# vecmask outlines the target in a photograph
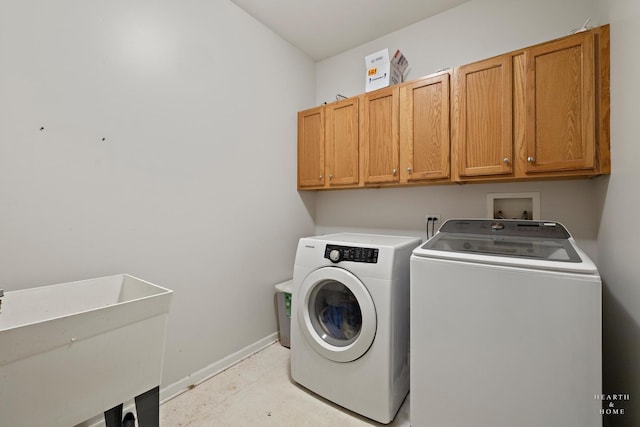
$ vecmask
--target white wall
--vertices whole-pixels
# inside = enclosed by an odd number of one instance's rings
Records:
[[[599,198],[602,209],[598,238],[599,267],[605,283],[603,299],[604,321],[604,380],[605,390],[611,393],[623,393],[630,394],[631,401],[615,406],[628,409],[624,416],[611,417],[611,426],[633,427],[640,425],[640,266],[638,252],[640,230],[637,225],[637,214],[640,210],[640,193],[638,189],[640,182],[640,145],[638,139],[640,132],[640,123],[638,119],[640,94],[640,59],[637,46],[640,39],[640,3],[636,0],[608,0],[607,4],[609,9],[611,26],[611,105],[612,173],[608,179],[598,183]]]
[[[399,48],[407,58],[409,63],[406,79],[410,80],[432,73],[441,68],[450,68],[518,49],[530,45],[566,35],[573,29],[581,27],[588,18],[592,19],[591,26],[606,23],[596,5],[600,0],[564,0],[560,1],[546,0],[535,1],[523,0],[472,0],[453,9],[430,18],[336,56],[316,63],[316,104],[335,100],[336,92],[346,96],[353,96],[364,92],[366,71],[364,59],[366,55],[387,47],[392,55]]]
[[[171,384],[277,331],[273,284],[291,277],[297,238],[313,233],[314,196],[296,192],[296,113],[314,100],[314,63],[227,0],[95,1],[2,0],[0,8],[0,287],[9,290],[127,272],[176,291],[170,312],[163,384]]]
[[[337,191],[318,193],[316,201],[316,230],[318,234],[346,230],[355,230],[365,232],[379,232],[395,234],[407,234],[426,238],[425,214],[440,214],[443,220],[449,218],[483,218],[487,216],[487,193],[537,192],[541,196],[541,219],[552,219],[566,225],[586,252],[595,259],[596,252],[595,241],[599,217],[593,207],[593,183],[589,180],[569,181],[460,185],[443,185],[428,187],[415,187]]]

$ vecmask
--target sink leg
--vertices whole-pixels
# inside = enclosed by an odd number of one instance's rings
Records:
[[[159,427],[159,386],[158,386],[142,394],[135,397],[135,401],[139,427]]]
[[[106,427],[121,427],[122,423],[123,404],[120,404],[115,407],[109,410],[104,412],[105,423]]]

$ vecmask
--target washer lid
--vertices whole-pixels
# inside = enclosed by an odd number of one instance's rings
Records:
[[[475,262],[518,266],[542,269],[597,274],[597,269],[591,261],[576,245],[570,234],[562,224],[548,221],[492,220],[450,220],[445,222],[436,235],[413,252],[417,256],[454,259]]]
[[[472,234],[498,236],[547,238],[554,239],[569,239],[571,236],[567,229],[560,223],[553,221],[521,220],[514,220],[500,219],[496,220],[480,219],[452,219],[446,221],[439,229],[440,232],[463,234]]]

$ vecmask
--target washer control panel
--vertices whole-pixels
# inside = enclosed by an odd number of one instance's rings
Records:
[[[347,261],[369,263],[377,263],[379,250],[376,248],[368,248],[327,244],[325,250],[324,258],[326,258],[335,263],[342,261]]]

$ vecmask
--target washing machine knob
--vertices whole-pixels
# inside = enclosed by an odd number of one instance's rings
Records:
[[[340,251],[336,249],[330,251],[329,256],[330,260],[334,262],[338,262],[340,259]]]

